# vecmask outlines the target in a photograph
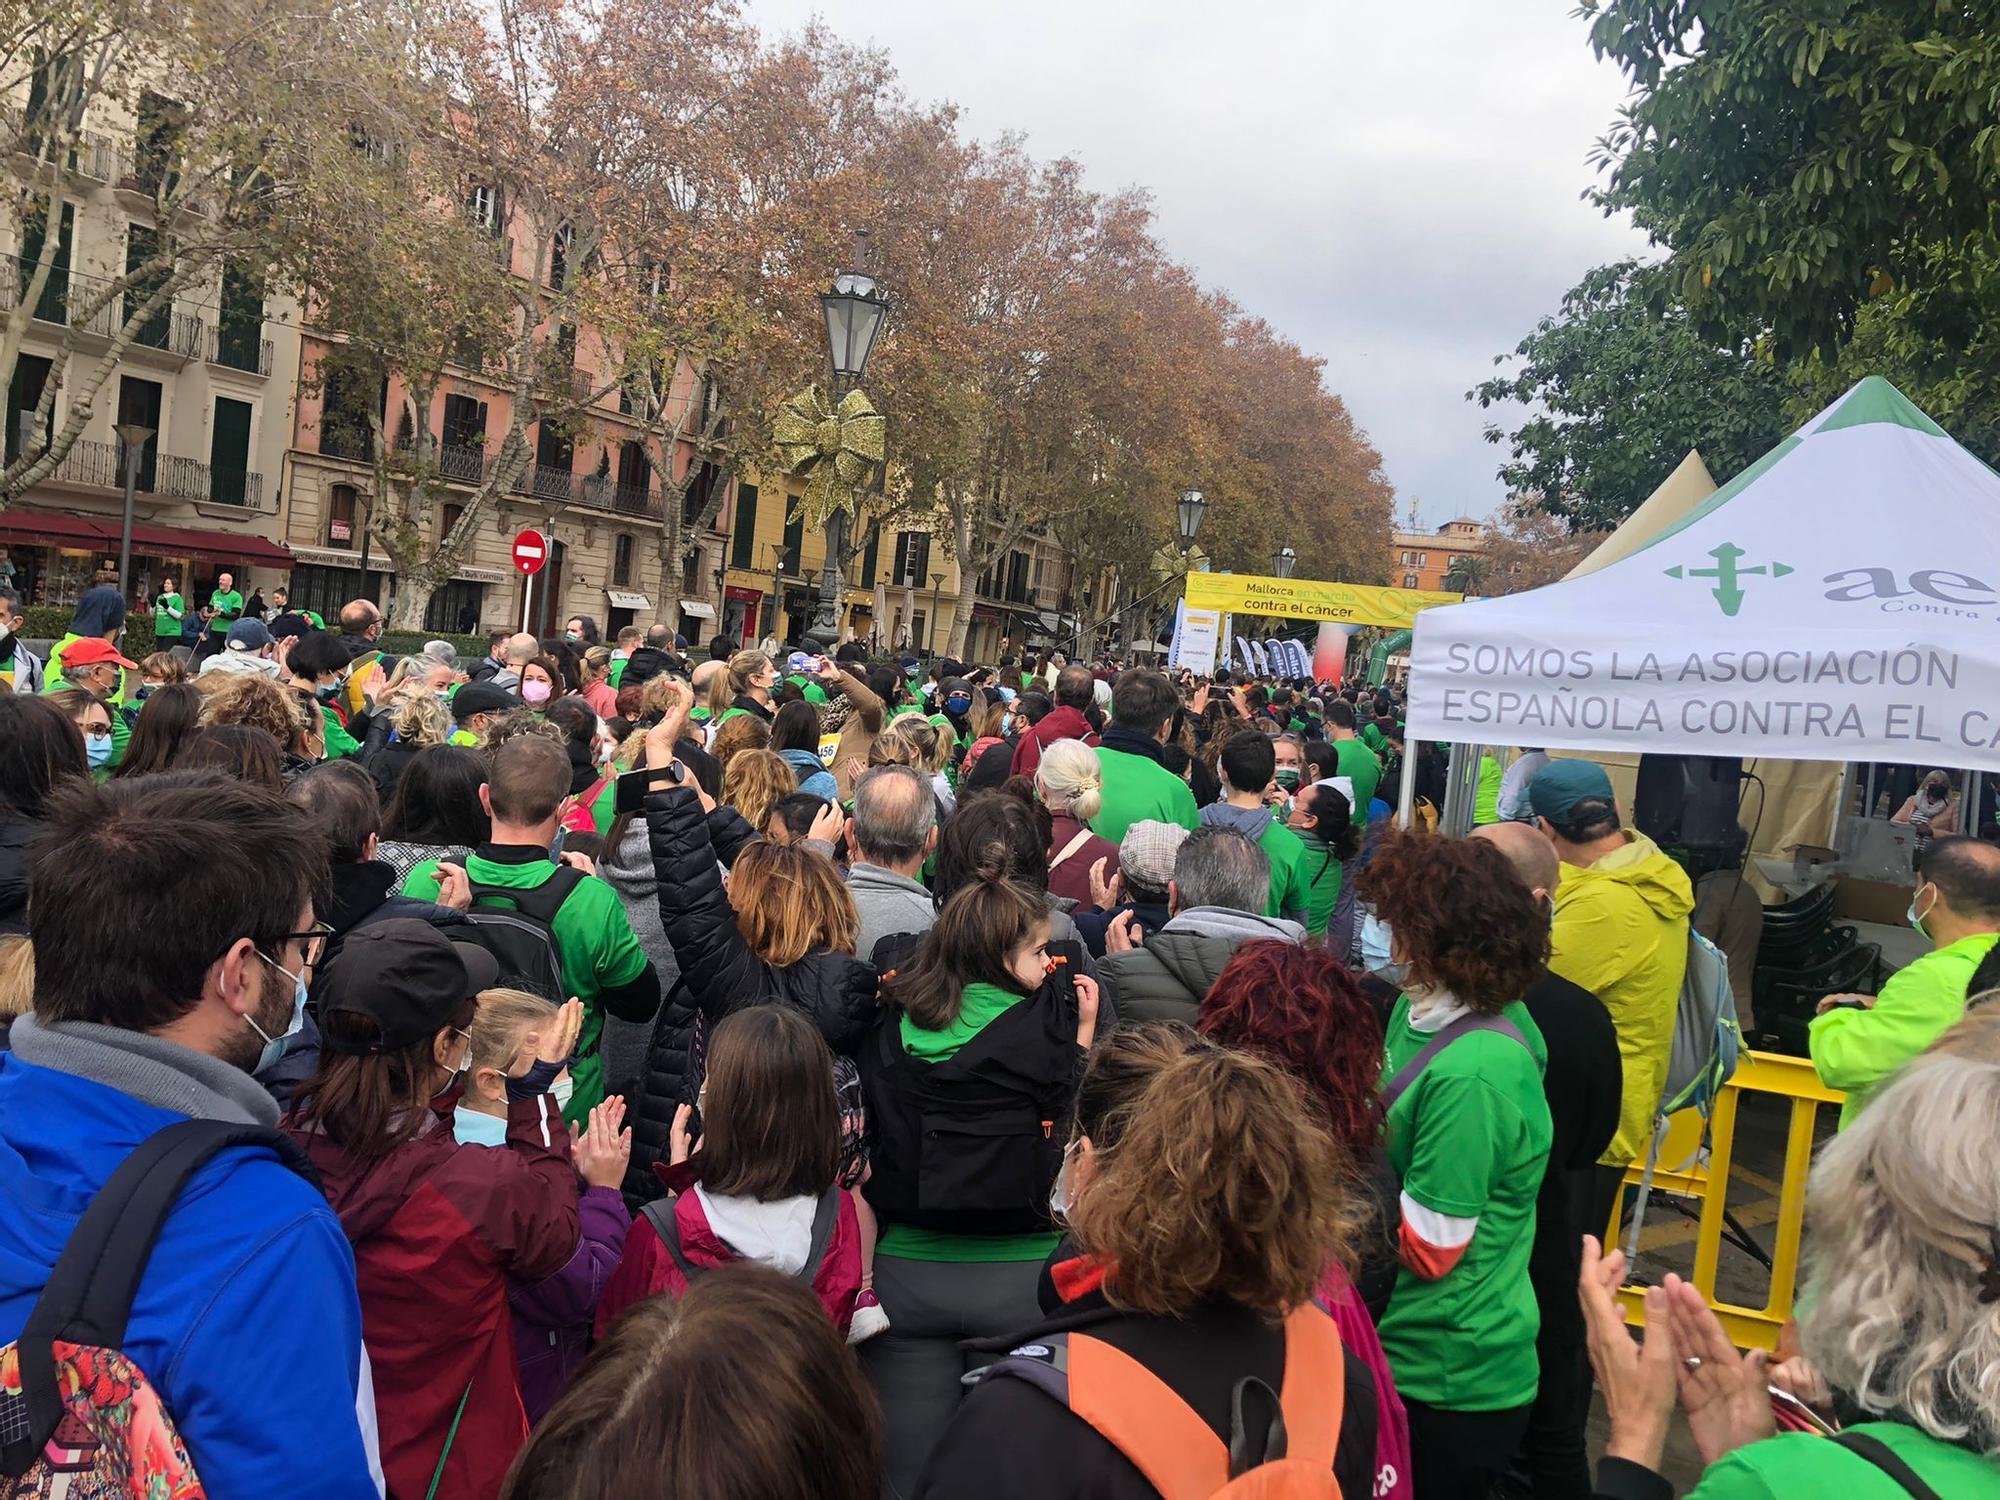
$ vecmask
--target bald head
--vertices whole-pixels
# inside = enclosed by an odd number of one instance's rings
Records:
[[[506,661],[509,666],[517,669],[539,653],[539,642],[533,634],[520,633],[509,637],[506,644]]]
[[[1476,828],[1470,836],[1494,844],[1507,859],[1517,875],[1530,892],[1544,892],[1552,897],[1560,881],[1560,863],[1553,844],[1536,829],[1524,823],[1502,822]]]
[[[724,661],[710,659],[701,662],[694,667],[691,678],[691,684],[698,697],[704,695],[714,677],[725,669],[726,665]]]

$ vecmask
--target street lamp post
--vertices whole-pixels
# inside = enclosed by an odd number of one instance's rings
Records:
[[[1197,536],[1208,505],[1205,495],[1200,490],[1190,488],[1182,493],[1178,505],[1178,524],[1181,548],[1184,554],[1190,550]]]
[[[871,275],[860,269],[839,272],[828,291],[820,295],[836,399],[859,384],[890,307],[889,299]],[[807,643],[823,654],[831,652],[839,640],[844,588],[842,569],[850,519],[844,508],[837,508],[827,517],[819,602],[812,625],[806,633]],[[866,231],[857,233],[855,266],[865,264]]]
[[[771,544],[774,555],[773,571],[772,606],[769,634],[775,638],[777,634],[781,600],[782,574],[786,556],[786,549],[782,541]]]
[[[941,571],[933,573],[933,606],[929,623],[927,653],[935,658],[936,652],[935,643],[936,629],[939,617],[941,584],[945,574]]]
[[[1291,579],[1294,575],[1297,563],[1297,553],[1291,546],[1284,546],[1273,555],[1273,575],[1281,579]]]
[[[129,600],[131,535],[133,526],[137,475],[145,444],[155,436],[155,428],[135,423],[120,423],[113,428],[123,447],[124,488],[118,569],[120,597]]]

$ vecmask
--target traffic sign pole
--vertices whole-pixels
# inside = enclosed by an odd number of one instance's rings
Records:
[[[534,573],[527,573],[524,580],[524,600],[522,626],[523,633],[529,633],[532,614],[532,604],[534,588]]]
[[[546,564],[551,543],[547,537],[531,527],[518,533],[513,542],[511,552],[514,567],[524,575],[524,594],[522,627],[523,633],[530,633],[534,588],[534,577]]]

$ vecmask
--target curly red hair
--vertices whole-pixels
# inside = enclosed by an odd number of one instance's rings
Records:
[[[1522,997],[1545,973],[1550,951],[1549,911],[1533,897],[1504,854],[1490,841],[1394,831],[1383,838],[1359,876],[1357,893],[1393,931],[1399,951],[1409,964],[1408,984],[1443,988],[1474,1011],[1493,1014]]]
[[[1352,1161],[1364,1162],[1379,1142],[1383,1118],[1376,1093],[1383,1059],[1383,1034],[1377,1013],[1362,994],[1353,976],[1327,951],[1280,941],[1257,941],[1239,947],[1201,1002],[1197,1025],[1199,1032],[1219,1043],[1264,1057],[1302,1082]]]

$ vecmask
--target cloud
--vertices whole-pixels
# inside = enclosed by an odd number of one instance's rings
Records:
[[[1644,251],[1643,236],[1579,199],[1592,178],[1587,156],[1623,99],[1624,79],[1590,53],[1584,24],[1542,0],[1438,0],[1424,6],[1305,0],[1010,0],[1005,6],[953,0],[746,0],[747,15],[768,31],[792,30],[817,13],[843,38],[885,46],[913,96],[958,102],[967,130],[984,139],[1019,131],[1037,156],[1075,155],[1098,188],[1145,187],[1153,192],[1160,235],[1173,254],[1327,363],[1327,377],[1382,452],[1402,509],[1418,496],[1427,522],[1491,512],[1505,496],[1493,474],[1501,453],[1479,436],[1489,415],[1462,398],[1591,265]]]

